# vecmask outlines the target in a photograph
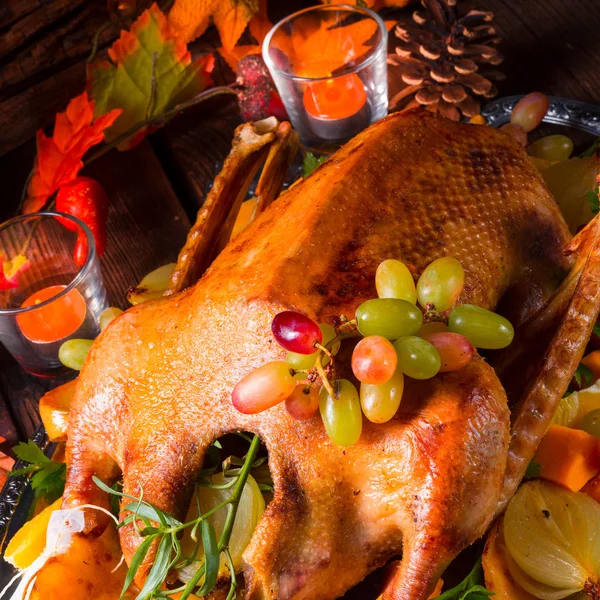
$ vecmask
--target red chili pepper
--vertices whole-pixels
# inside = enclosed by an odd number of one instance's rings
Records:
[[[90,228],[95,240],[97,254],[100,258],[104,252],[106,244],[106,222],[108,211],[108,198],[104,189],[99,182],[88,177],[79,177],[60,187],[56,200],[56,210],[73,216],[81,220]],[[79,230],[73,256],[75,263],[79,266],[83,266],[88,255],[87,240],[84,232]],[[77,227],[63,218],[62,223],[71,230],[76,231]]]

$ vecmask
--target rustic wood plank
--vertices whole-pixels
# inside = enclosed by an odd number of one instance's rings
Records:
[[[41,6],[43,0],[4,0],[0,6],[0,28],[7,27],[19,19],[29,14]]]
[[[190,223],[148,142],[146,141],[133,150],[121,153],[113,150],[85,169],[85,174],[97,178],[104,185],[110,200],[107,249],[100,263],[110,305],[127,308],[125,293],[150,271],[166,263],[175,261],[189,229]],[[30,437],[40,423],[37,405],[41,396],[64,380],[42,379],[27,375],[3,349],[0,353],[0,435],[4,437]],[[18,195],[13,194],[6,203],[13,212],[18,202]],[[3,410],[2,398],[11,405],[11,411]]]
[[[83,63],[79,63],[1,103],[0,105],[0,157],[31,139],[37,129],[43,127],[52,120],[57,112],[64,110],[70,98],[78,94],[83,90],[85,79],[85,67]]]
[[[600,61],[600,39],[597,34],[600,27],[600,14],[596,0],[573,0],[569,3],[558,0],[529,0],[525,2],[515,2],[511,0],[480,0],[481,7],[494,12],[497,25],[504,40],[500,49],[505,55],[505,62],[500,67],[507,76],[507,80],[499,85],[501,94],[525,93],[535,90],[585,101],[596,102],[600,99],[600,73],[597,67]]]
[[[228,97],[221,97],[196,107],[177,117],[166,129],[155,136],[152,144],[175,187],[177,194],[190,216],[195,220],[195,214],[202,205],[216,175],[230,149],[234,129],[240,122],[236,101]]]

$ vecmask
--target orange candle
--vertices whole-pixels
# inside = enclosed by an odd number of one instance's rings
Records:
[[[355,73],[345,76],[316,82],[307,85],[304,94],[304,103],[307,113],[313,117],[324,119],[345,119],[359,113],[366,104],[367,96],[363,83]]]
[[[37,310],[26,312],[17,316],[17,322],[24,335],[31,341],[44,343],[58,341],[74,333],[81,325],[85,318],[87,309],[85,301],[81,295],[75,288],[71,291]],[[27,298],[22,304],[22,308],[34,306],[52,298],[67,287],[63,285],[55,285],[37,291]]]

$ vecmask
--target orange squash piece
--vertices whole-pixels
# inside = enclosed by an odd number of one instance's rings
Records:
[[[30,565],[40,556],[46,545],[46,534],[50,518],[53,512],[59,509],[63,499],[58,499],[52,505],[48,506],[16,532],[7,547],[3,558],[12,565],[20,569],[25,569]]]
[[[101,536],[95,538],[91,536],[75,535],[68,551],[64,554],[50,559],[40,571],[34,584],[31,600],[119,600],[127,569],[124,562],[116,571],[112,572],[121,559],[121,552],[118,534],[112,523]]]
[[[69,410],[75,391],[77,380],[75,379],[52,390],[45,394],[40,401],[39,408],[41,418],[50,440],[54,442],[67,441],[67,431]]]
[[[592,479],[583,487],[581,491],[600,503],[600,474]]]
[[[581,361],[582,364],[588,368],[592,372],[594,376],[594,380],[589,384],[591,385],[597,381],[600,377],[600,350],[595,350],[584,357]]]
[[[575,492],[581,490],[586,483],[600,473],[600,452],[598,446],[598,440],[593,436],[581,430],[573,429],[557,425],[551,425],[541,442],[536,453],[535,461],[541,465],[540,477],[561,485]]]

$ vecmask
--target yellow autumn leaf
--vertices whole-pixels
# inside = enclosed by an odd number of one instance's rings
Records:
[[[259,11],[259,0],[175,0],[168,17],[169,24],[180,41],[187,43],[201,36],[212,21],[218,29],[222,45],[226,51],[231,52],[250,21]]]

